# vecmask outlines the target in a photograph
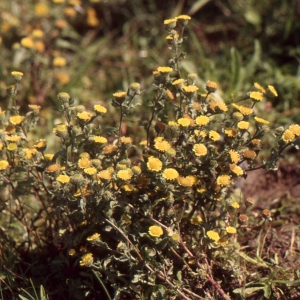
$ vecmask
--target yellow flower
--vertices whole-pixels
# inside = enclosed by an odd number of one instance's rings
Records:
[[[82,169],[85,169],[91,166],[92,165],[92,161],[91,163],[90,159],[84,157],[78,160],[78,167]]]
[[[236,137],[237,135],[237,130],[234,128],[229,128],[224,130],[225,134],[229,137]]]
[[[47,143],[45,139],[41,139],[39,140],[35,143],[33,147],[37,149],[37,150],[42,152],[43,151],[46,149],[47,145]]]
[[[166,168],[163,173],[162,176],[167,180],[173,180],[177,179],[179,175],[177,171],[173,168]]]
[[[68,17],[75,17],[77,13],[77,11],[72,7],[66,7],[63,11],[64,15],[66,15]]]
[[[254,159],[256,156],[256,152],[252,150],[245,150],[243,153],[243,157],[249,159]]]
[[[94,142],[102,144],[104,144],[108,142],[106,138],[102,136],[94,136],[93,138]]]
[[[79,266],[88,266],[92,264],[93,262],[93,255],[92,253],[88,253],[84,255],[83,255],[81,259],[79,264],[81,265]]]
[[[269,121],[266,120],[258,117],[254,117],[255,121],[259,123],[265,124],[269,124]]]
[[[198,188],[197,191],[198,193],[202,194],[206,192],[206,189],[204,188]]]
[[[32,38],[28,37],[23,37],[25,38],[22,38],[20,42],[23,47],[26,48],[30,49],[34,47],[34,43]]]
[[[201,125],[199,126],[207,125],[209,123],[210,119],[206,116],[200,116],[196,118],[196,124]]]
[[[23,73],[22,72],[14,71],[10,73],[13,75],[12,76],[18,81],[22,79]]]
[[[246,130],[250,127],[250,123],[245,121],[241,121],[237,123],[237,127],[242,130]]]
[[[226,228],[226,232],[230,234],[235,234],[237,232],[236,228],[229,226],[227,227]]]
[[[193,85],[189,85],[187,86],[183,86],[183,90],[187,93],[191,93],[191,94],[197,91],[198,89],[198,87]]]
[[[9,118],[10,122],[14,125],[18,125],[23,121],[25,117],[24,116],[16,115],[17,116],[12,116]]]
[[[69,83],[71,78],[70,77],[69,75],[63,72],[58,72],[56,75],[56,77],[60,84],[65,85]]]
[[[260,139],[254,139],[250,142],[254,145],[259,145],[260,143]]]
[[[111,180],[112,176],[110,171],[108,170],[104,170],[100,171],[97,175],[97,177],[103,179],[107,180]]]
[[[205,145],[203,144],[196,144],[193,146],[193,150],[196,156],[205,156],[207,153],[207,149]]]
[[[216,91],[218,87],[217,83],[213,81],[209,81],[211,80],[207,81],[206,86],[207,91],[212,93]]]
[[[174,100],[175,98],[175,97],[172,92],[168,89],[167,88],[166,93],[167,95],[170,100]]]
[[[209,105],[210,109],[214,112],[216,112],[216,108],[219,108],[220,110],[225,112],[228,111],[228,107],[227,106],[224,102],[215,100],[214,99],[210,101]]]
[[[211,130],[210,132],[209,130],[209,135],[210,139],[214,140],[212,141],[216,141],[220,140],[220,135],[215,131]]]
[[[59,19],[55,21],[55,26],[59,28],[59,29],[63,29],[66,28],[68,24],[66,20],[60,19]]]
[[[131,144],[132,142],[132,141],[131,137],[124,137],[124,136],[120,138],[121,142],[124,144]]]
[[[121,92],[117,92],[112,95],[116,98],[124,98],[127,94],[127,92],[123,92],[125,91]]]
[[[104,107],[100,105],[94,105],[94,109],[96,112],[97,113],[106,113],[107,111],[108,110]]]
[[[240,157],[239,153],[233,150],[230,150],[229,152],[231,160],[233,163],[237,163],[239,161]]]
[[[46,4],[42,3],[37,3],[36,5],[35,3],[34,10],[36,15],[39,16],[44,16],[48,14],[48,8]]]
[[[260,92],[254,91],[249,93],[251,94],[249,95],[252,100],[257,101],[258,101],[258,102],[263,100],[263,94]]]
[[[70,249],[68,253],[69,255],[70,256],[74,256],[76,253],[75,249]]]
[[[256,83],[254,83],[254,88],[259,91],[263,93],[266,93],[266,91],[260,84]]]
[[[29,108],[33,110],[40,110],[41,108],[41,106],[32,104],[27,106],[29,107]]]
[[[162,162],[158,159],[152,156],[151,155],[148,159],[147,166],[150,171],[158,172],[159,171],[162,169]]]
[[[65,58],[58,56],[60,57],[55,57],[53,60],[53,65],[56,67],[62,67],[66,66],[67,62]]]
[[[180,125],[174,121],[169,121],[168,124],[170,127],[177,127]]]
[[[232,104],[233,106],[234,107],[241,113],[244,115],[248,115],[252,114],[253,110],[252,108],[244,107],[246,106],[241,106],[234,104]]]
[[[91,236],[87,237],[87,241],[92,241],[97,240],[100,236],[100,234],[99,233],[95,233]]]
[[[239,203],[235,201],[235,202],[232,203],[231,206],[232,207],[236,209],[238,209],[240,207]]]
[[[60,165],[58,164],[54,164],[50,165],[46,168],[46,172],[51,173],[52,173],[56,172],[60,170]]]
[[[221,175],[217,177],[217,184],[221,186],[226,186],[230,184],[230,176],[226,175]]]
[[[216,242],[218,242],[218,241],[220,238],[219,234],[216,232],[211,230],[206,233],[206,235],[211,239]]]
[[[130,184],[126,184],[121,187],[121,188],[127,192],[131,192],[135,190],[135,189],[134,185]]]
[[[157,71],[163,74],[167,74],[172,72],[173,70],[173,68],[169,67],[158,67]]]
[[[300,136],[300,126],[297,124],[294,124],[290,125],[288,129],[292,131],[296,136]]]
[[[267,91],[269,96],[277,97],[278,95],[277,91],[275,89],[272,85],[268,85],[268,87]]]
[[[172,82],[172,85],[177,86],[177,85],[181,87],[184,81],[184,79],[180,79],[182,78],[178,79]]]
[[[9,163],[5,160],[0,160],[0,169],[1,171],[6,169],[9,165]]]
[[[103,153],[107,155],[110,154],[111,154],[117,150],[117,147],[114,145],[106,145],[103,150]]]
[[[132,170],[128,168],[128,169],[118,171],[117,173],[117,177],[123,180],[130,180],[132,178],[133,174]]]
[[[78,118],[85,121],[89,121],[93,116],[91,113],[84,111],[82,112],[78,112],[77,115]]]
[[[26,153],[24,154],[24,158],[28,160],[32,158],[33,154],[37,153],[37,150],[35,149],[24,148],[23,147],[22,152]]]
[[[295,139],[295,135],[292,130],[286,129],[288,130],[285,130],[282,136],[282,140],[286,143],[293,141]]]
[[[179,118],[181,119],[177,119],[179,120],[177,121],[179,125],[184,126],[182,127],[187,127],[191,125],[191,123],[189,119],[187,118]]]
[[[242,168],[234,164],[230,164],[230,168],[233,173],[239,176],[243,174],[244,173]]]
[[[161,227],[156,225],[152,225],[154,226],[150,226],[149,229],[149,235],[151,235],[153,237],[161,237],[159,236],[163,235],[163,231]]]
[[[177,179],[179,185],[186,187],[192,187],[196,182],[196,177],[191,175],[185,177],[179,176]]]
[[[84,172],[89,175],[93,175],[96,174],[97,170],[95,167],[88,167],[90,168],[86,168],[85,167]]]
[[[198,225],[202,223],[203,221],[201,217],[199,216],[195,216],[190,219],[190,223],[194,225]]]
[[[170,149],[171,148],[171,144],[170,146],[169,142],[165,141],[156,141],[154,145],[155,149],[160,150],[158,151],[164,152]]]
[[[191,17],[187,15],[181,15],[175,18],[178,20],[191,20]]]
[[[63,174],[59,175],[57,178],[56,176],[56,180],[62,183],[68,183],[70,181],[70,177],[68,175],[64,175]]]
[[[17,142],[21,140],[21,137],[16,135],[11,135],[13,136],[7,136],[6,140],[12,142]]]

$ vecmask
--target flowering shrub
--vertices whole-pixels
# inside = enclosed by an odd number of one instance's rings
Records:
[[[218,270],[227,271],[235,267],[238,260],[255,261],[240,250],[237,234],[245,231],[244,223],[248,220],[247,211],[243,210],[248,204],[233,197],[233,184],[239,178],[246,178],[249,171],[259,168],[275,169],[283,151],[290,146],[299,147],[300,126],[296,124],[274,131],[277,148],[271,149],[269,158],[260,163],[259,154],[263,137],[271,132],[268,120],[263,118],[256,106],[269,97],[276,97],[277,93],[273,86],[263,87],[256,83],[242,98],[224,101],[218,93],[218,83],[208,80],[205,88],[198,86],[196,73],[184,74],[179,65],[185,54],[179,51],[184,41],[184,30],[190,20],[190,16],[182,15],[164,22],[169,46],[173,56],[167,66],[160,66],[153,72],[155,92],[142,105],[150,105],[151,111],[148,121],[144,122],[145,138],[139,145],[134,145],[132,137],[122,136],[122,123],[128,114],[136,111],[145,93],[138,82],[132,83],[127,91],[118,91],[113,94],[112,105],[119,111],[119,122],[115,129],[107,132],[97,121],[108,111],[106,107],[96,104],[90,112],[82,105],[75,105],[67,92],[58,93],[59,105],[57,109],[64,119],[61,124],[54,125],[53,133],[61,144],[57,153],[47,153],[47,139],[30,140],[30,132],[39,120],[40,105],[31,105],[27,114],[21,115],[17,94],[23,74],[16,71],[12,72],[15,83],[7,89],[12,105],[5,110],[1,110],[1,158],[0,163],[1,203],[5,212],[0,219],[8,223],[11,218],[20,223],[12,229],[19,234],[14,247],[23,249],[24,254],[34,253],[41,256],[51,253],[52,261],[46,266],[55,272],[49,283],[43,283],[54,296],[74,297],[80,290],[81,300],[85,297],[115,299],[202,299],[207,296],[229,299],[233,292],[239,293],[237,282],[232,286],[228,277],[221,284]],[[260,225],[272,217],[266,208],[261,216]],[[58,67],[63,67],[66,62],[57,56],[52,63]],[[22,40],[23,47],[33,47],[29,40]],[[90,11],[90,23],[97,22]],[[46,13],[40,5],[39,13]],[[262,261],[260,266],[268,268]]]

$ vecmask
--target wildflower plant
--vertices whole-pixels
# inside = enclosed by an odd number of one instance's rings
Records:
[[[56,109],[61,114],[63,122],[54,127],[53,134],[60,145],[60,150],[55,153],[47,153],[47,139],[32,141],[28,138],[31,129],[39,120],[39,106],[31,106],[27,114],[22,115],[18,106],[17,93],[24,75],[19,72],[12,72],[14,83],[8,90],[12,106],[1,114],[1,149],[0,167],[1,203],[6,214],[0,218],[12,217],[21,225],[15,229],[27,236],[24,242],[21,237],[15,242],[25,247],[27,252],[55,249],[55,259],[64,256],[60,264],[65,264],[80,276],[84,273],[96,279],[100,287],[96,292],[91,282],[82,284],[82,289],[97,296],[117,299],[127,297],[151,298],[155,297],[181,299],[202,298],[209,291],[215,299],[219,296],[228,299],[231,292],[228,280],[220,283],[215,266],[227,270],[236,265],[235,261],[241,258],[237,234],[243,231],[242,224],[248,220],[247,212],[240,214],[239,209],[242,204],[232,199],[232,187],[237,178],[247,178],[247,173],[258,168],[275,169],[284,150],[289,147],[299,147],[300,125],[294,124],[273,133],[277,143],[277,148],[271,149],[269,159],[259,163],[260,142],[266,134],[270,134],[269,122],[260,114],[256,115],[255,105],[271,96],[277,96],[276,90],[270,85],[266,90],[256,83],[250,91],[246,91],[242,98],[228,101],[214,95],[218,90],[218,83],[208,80],[205,88],[197,85],[197,74],[184,74],[180,65],[186,54],[180,51],[185,40],[184,31],[191,17],[183,15],[164,22],[168,43],[172,56],[167,66],[160,66],[153,72],[155,93],[148,95],[149,102],[143,103],[143,95],[147,94],[136,81],[130,85],[127,91],[116,91],[112,96],[111,102],[119,114],[119,121],[114,130],[108,132],[94,120],[103,118],[108,108],[97,103],[91,111],[80,105],[75,105],[67,92],[59,92],[57,98],[60,104]],[[135,112],[139,104],[150,106],[151,112],[148,121],[144,123],[145,139],[141,146],[133,144],[133,138],[122,135],[122,124],[129,113]],[[140,149],[138,159],[131,159],[130,154],[132,149]],[[53,63],[56,67],[63,67],[65,61],[56,57]],[[265,210],[261,217],[264,223],[270,218],[270,211]],[[75,285],[75,279],[71,277],[63,281]],[[24,47],[30,45],[23,40]],[[199,287],[208,284],[204,289]]]

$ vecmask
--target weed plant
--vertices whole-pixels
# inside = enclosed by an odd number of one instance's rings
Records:
[[[63,91],[58,94],[56,111],[60,113],[62,122],[54,126],[53,133],[60,149],[54,153],[48,152],[46,139],[33,140],[31,132],[39,123],[40,105],[31,104],[26,114],[21,114],[18,93],[22,86],[23,72],[12,71],[14,83],[6,89],[9,96],[8,106],[1,111],[1,157],[0,164],[2,265],[1,293],[3,299],[12,299],[18,295],[23,299],[38,299],[36,289],[40,289],[40,297],[54,299],[240,299],[254,293],[263,293],[266,298],[283,296],[300,283],[296,270],[288,270],[242,250],[239,240],[251,227],[255,233],[272,219],[270,210],[266,207],[258,219],[249,221],[248,208],[254,200],[234,197],[233,187],[237,178],[246,178],[248,172],[259,168],[276,169],[278,160],[287,148],[299,146],[300,126],[296,124],[275,129],[269,127],[269,121],[261,116],[257,107],[264,101],[278,95],[273,85],[260,86],[257,82],[239,98],[222,99],[216,82],[208,80],[204,89],[197,85],[198,74],[185,72],[180,68],[185,55],[180,49],[185,41],[185,29],[190,19],[186,14],[164,21],[171,57],[166,66],[160,66],[153,73],[153,88],[149,89],[136,82],[131,83],[128,89],[113,92],[111,103],[118,113],[118,123],[110,130],[99,122],[107,112],[107,107],[96,103],[90,111],[84,105],[76,105],[69,94]],[[146,138],[137,143],[133,137],[123,135],[123,126],[139,109],[140,105],[149,107],[150,115],[139,124]],[[267,135],[271,136],[275,146],[267,149],[269,153],[260,163],[261,140]],[[263,270],[261,279],[254,282],[249,279],[247,270],[254,266]],[[56,64],[64,61],[56,59]]]

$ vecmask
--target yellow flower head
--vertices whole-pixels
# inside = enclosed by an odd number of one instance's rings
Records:
[[[191,17],[187,15],[181,15],[175,18],[178,20],[191,20]]]
[[[47,143],[45,139],[41,139],[39,140],[35,143],[33,147],[37,149],[39,151],[44,151],[46,149],[47,145]]]
[[[58,164],[53,164],[49,165],[46,169],[46,172],[50,173],[54,173],[59,171],[60,169],[60,165]]]
[[[249,129],[250,125],[250,123],[246,121],[241,121],[237,123],[237,127],[242,130],[246,130]]]
[[[32,38],[30,37],[26,37],[22,38],[20,42],[23,47],[26,48],[30,49],[34,47],[34,43]]]
[[[269,96],[273,97],[277,97],[278,95],[277,91],[275,89],[272,85],[268,85],[268,87],[267,92]]]
[[[211,230],[207,232],[206,235],[212,240],[216,242],[218,242],[220,238],[219,234],[216,232]]]
[[[132,138],[130,137],[124,137],[124,136],[120,138],[121,142],[124,144],[131,144],[132,142]]]
[[[231,206],[232,207],[236,209],[238,209],[240,207],[239,203],[235,201],[235,202],[232,203]]]
[[[102,136],[94,136],[93,139],[95,143],[97,143],[104,144],[108,142],[106,138]]]
[[[266,93],[266,91],[260,84],[256,83],[254,83],[254,88],[260,92],[264,94]]]
[[[9,165],[9,163],[5,160],[0,160],[0,171],[2,171],[6,169]]]
[[[157,71],[161,73],[162,74],[168,74],[172,72],[173,70],[173,68],[169,67],[158,67]]]
[[[46,4],[42,3],[37,3],[36,5],[35,3],[34,10],[36,15],[39,16],[43,16],[47,15],[49,10],[48,11],[48,6]]]
[[[243,174],[244,172],[242,168],[234,164],[230,164],[230,166],[231,172],[232,172],[237,175],[239,176]]]
[[[300,136],[300,126],[297,124],[292,124],[294,125],[290,125],[288,129],[292,131],[296,136]]]
[[[162,162],[158,159],[152,156],[151,155],[148,159],[147,166],[149,170],[155,172],[159,172],[162,168]]]
[[[189,94],[193,94],[194,92],[198,91],[198,87],[193,85],[189,85],[187,86],[183,86],[183,91]]]
[[[177,171],[178,170],[176,170],[173,168],[166,168],[163,172],[162,176],[167,180],[173,180],[177,179],[179,175]]]
[[[114,153],[117,149],[118,148],[114,145],[107,145],[103,148],[103,152],[106,156],[107,155]]]
[[[217,83],[213,81],[209,81],[211,80],[207,81],[206,86],[207,91],[212,93],[216,91],[218,87]]]
[[[193,147],[193,152],[194,152],[196,156],[205,156],[207,153],[208,152],[206,146],[203,144],[195,144]]]
[[[254,91],[249,93],[251,94],[249,95],[252,100],[255,101],[259,102],[263,100],[263,94],[260,92]]]
[[[158,151],[164,152],[170,149],[171,147],[170,143],[166,141],[162,140],[164,141],[156,141],[154,145],[155,149],[160,150]]]
[[[237,130],[234,128],[229,128],[224,130],[225,134],[229,137],[236,137],[237,135]]]
[[[22,79],[23,73],[22,72],[14,71],[10,73],[13,75],[12,76],[18,81]]]
[[[100,239],[100,234],[98,233],[96,233],[91,236],[87,237],[87,241],[93,241],[98,239],[99,237]]]
[[[286,143],[293,141],[295,139],[295,135],[292,130],[288,129],[286,130],[285,130],[282,136],[282,140]]]
[[[196,177],[191,175],[184,177],[183,176],[179,176],[177,179],[179,185],[186,187],[192,187],[196,182]]]
[[[230,184],[230,180],[231,180],[230,176],[226,175],[221,175],[217,177],[217,184],[221,186],[226,186]]]
[[[62,67],[66,66],[67,62],[65,58],[61,57],[55,57],[53,60],[53,65],[56,67]]]
[[[85,121],[89,121],[93,116],[91,113],[84,111],[83,112],[79,112],[77,113],[77,117],[81,120]]]
[[[233,150],[230,150],[229,152],[231,160],[233,163],[237,163],[239,161],[240,157],[239,153]]]
[[[179,125],[181,125],[183,127],[187,127],[191,125],[191,121],[187,118],[179,118],[181,119],[177,119],[179,120],[177,121]]]
[[[68,183],[70,181],[70,177],[68,175],[64,175],[62,174],[57,177],[56,178],[57,181],[63,183]]]
[[[256,156],[256,152],[252,150],[248,150],[250,149],[246,150],[243,152],[243,157],[247,159],[254,159]]]
[[[123,180],[130,180],[132,178],[133,174],[132,170],[128,168],[128,169],[123,170],[119,170],[117,173],[117,177]]]
[[[200,116],[196,118],[196,124],[201,125],[199,126],[207,125],[209,123],[210,119],[206,116]]]
[[[93,254],[91,253],[86,253],[88,254],[83,255],[80,261],[80,266],[90,266],[93,262]]]
[[[163,235],[163,231],[161,227],[156,225],[151,226],[149,227],[149,231],[148,232],[150,236],[155,237],[161,237],[159,236]]]
[[[236,108],[238,111],[244,115],[248,115],[252,114],[253,110],[252,108],[249,108],[245,106],[240,106],[236,104],[232,104],[232,106]]]
[[[10,122],[14,125],[19,125],[25,118],[24,116],[16,115],[17,116],[12,116],[9,118]]]
[[[92,161],[91,163],[90,159],[83,157],[79,159],[78,162],[78,167],[82,169],[85,169],[91,166],[92,165]]]
[[[262,124],[269,124],[269,121],[266,120],[258,117],[254,117],[255,121]]]
[[[226,228],[226,232],[230,234],[235,234],[237,232],[236,228],[229,226],[227,227]]]
[[[107,180],[111,180],[112,176],[111,171],[109,170],[104,170],[100,171],[97,175],[97,177],[103,179]]]
[[[210,132],[209,130],[209,138],[213,140],[213,141],[217,141],[220,140],[220,135],[215,131],[211,130]]]
[[[6,140],[12,142],[17,142],[21,140],[21,137],[16,135],[11,135],[13,136],[8,136],[7,135]]]
[[[176,86],[180,86],[181,87],[184,82],[184,79],[180,79],[182,78],[178,79],[172,82],[172,85]]]
[[[89,175],[93,175],[97,173],[97,169],[94,167],[89,167],[84,169],[84,173],[88,174]]]
[[[94,105],[94,109],[96,113],[106,113],[107,111],[108,110],[104,107],[100,105]]]
[[[116,98],[125,98],[127,94],[128,93],[123,91],[121,92],[117,92],[112,95]]]

